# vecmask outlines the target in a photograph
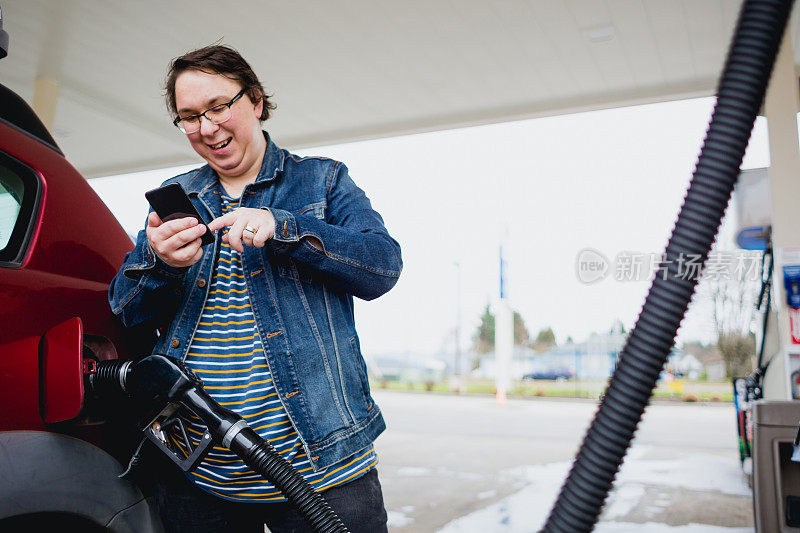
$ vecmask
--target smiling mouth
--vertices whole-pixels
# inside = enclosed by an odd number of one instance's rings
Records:
[[[225,147],[231,142],[232,138],[229,138],[225,140],[213,145],[207,145],[213,150],[219,150]]]

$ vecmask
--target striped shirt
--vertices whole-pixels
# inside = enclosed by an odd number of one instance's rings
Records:
[[[223,241],[207,299],[185,361],[203,382],[205,390],[221,405],[240,414],[259,435],[266,440],[319,492],[361,477],[377,464],[377,456],[372,445],[319,472],[313,471],[300,439],[280,401],[274,386],[250,303],[240,254]],[[189,477],[202,489],[228,500],[260,502],[285,502],[286,498],[274,486],[252,470],[226,448],[215,446]],[[196,445],[203,433],[203,426],[191,420],[187,421],[187,435]],[[223,214],[238,208],[238,200],[221,193]]]

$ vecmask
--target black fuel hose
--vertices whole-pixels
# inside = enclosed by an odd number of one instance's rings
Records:
[[[242,459],[247,465],[274,485],[295,507],[314,530],[320,533],[347,533],[347,529],[324,498],[266,441],[253,430],[240,415],[220,405],[202,388],[202,382],[184,364],[155,353],[136,363],[116,361],[100,361],[96,370],[87,381],[87,386],[93,395],[107,398],[114,393],[124,392],[143,402],[153,404],[154,411],[162,411],[164,407],[181,405],[189,409],[205,423],[212,438]],[[170,407],[169,412],[177,411]]]
[[[767,85],[792,5],[793,0],[747,0],[742,7],[717,92],[717,101],[698,162],[680,213],[640,315],[624,346],[616,369],[559,495],[542,531],[570,533],[591,531],[598,519],[605,501],[668,355],[697,283],[679,271],[679,258],[700,257],[705,262],[733,190],[754,122],[765,95]]]
[[[261,437],[237,414],[221,406],[199,386],[188,390],[182,402],[199,416],[208,426],[212,436],[217,436],[229,450],[242,459],[244,463],[278,488],[281,492],[318,533],[347,533],[347,529],[324,498],[308,483],[298,471],[279,454],[272,445]]]
[[[336,516],[336,522],[331,522],[327,515],[333,514],[327,503],[317,492],[313,491],[308,484],[287,461],[285,461],[269,443],[257,435],[253,429],[245,428],[237,434],[230,444],[229,449],[242,459],[246,465],[272,482],[302,514],[310,524],[314,525],[321,532],[332,532],[347,531]]]

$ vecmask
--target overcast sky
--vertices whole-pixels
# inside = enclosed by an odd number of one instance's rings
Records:
[[[396,287],[376,302],[356,302],[357,324],[365,354],[453,352],[460,290],[461,346],[469,346],[485,304],[496,305],[498,294],[498,249],[504,238],[511,306],[522,314],[532,336],[543,327],[552,327],[559,342],[570,336],[579,341],[596,331],[607,331],[617,318],[630,329],[637,317],[650,283],[644,274],[639,281],[617,279],[613,260],[620,254],[644,256],[662,253],[682,202],[712,110],[713,99],[708,98],[608,110],[355,143],[298,151],[302,155],[322,155],[345,161],[355,182],[364,189],[403,249],[404,271]],[[143,226],[148,206],[142,194],[183,169],[166,170],[96,179],[89,181],[131,234]],[[577,255],[588,247],[609,259],[610,269],[605,278],[588,285],[577,278]],[[697,304],[685,320],[678,339],[712,341],[709,309]],[[765,125],[759,118],[743,168],[769,166]]]

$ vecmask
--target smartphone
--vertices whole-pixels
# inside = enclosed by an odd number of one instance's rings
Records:
[[[180,184],[173,183],[168,185],[147,191],[144,195],[153,209],[163,222],[180,218],[191,217],[197,219],[198,223],[202,224],[206,227],[206,231],[201,237],[201,242],[203,246],[214,242],[214,236]]]

